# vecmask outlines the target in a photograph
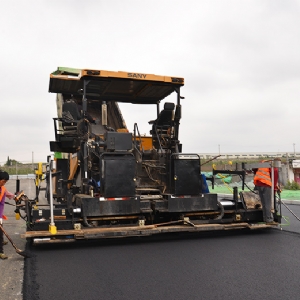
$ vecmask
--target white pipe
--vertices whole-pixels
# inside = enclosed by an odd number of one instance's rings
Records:
[[[49,185],[50,203],[50,214],[51,220],[50,225],[53,226],[55,225],[54,220],[54,215],[53,198],[52,181],[52,163],[51,156],[48,156],[49,172]]]

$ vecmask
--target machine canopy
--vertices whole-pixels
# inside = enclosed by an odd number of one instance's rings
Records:
[[[59,93],[78,97],[83,95],[84,82],[86,86],[86,96],[89,100],[102,101],[111,101],[124,102],[136,104],[154,104],[158,103],[179,88],[184,85],[184,78],[177,77],[163,76],[141,73],[126,72],[120,71],[116,72],[112,71],[81,69],[76,69],[59,67],[56,71],[50,74],[49,92],[54,93]]]

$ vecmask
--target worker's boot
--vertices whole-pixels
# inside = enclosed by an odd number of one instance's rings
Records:
[[[0,253],[0,259],[4,259],[3,260],[8,258],[9,257],[4,254],[5,253]]]
[[[6,245],[8,244],[8,241],[2,241],[4,242],[1,244]]]

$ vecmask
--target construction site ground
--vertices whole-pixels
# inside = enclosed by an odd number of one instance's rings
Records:
[[[294,251],[281,262],[281,248],[299,249],[300,222],[283,206],[284,224],[276,229],[270,229],[274,234],[254,234],[243,236],[228,233],[223,237],[217,237],[214,241],[210,238],[172,241],[156,241],[150,244],[147,238],[144,243],[137,239],[129,242],[111,242],[111,244],[95,243],[89,243],[79,246],[55,246],[39,248],[30,248],[21,235],[25,233],[25,220],[15,220],[14,206],[6,205],[5,210],[8,219],[4,224],[5,228],[17,247],[23,250],[31,251],[32,257],[23,259],[10,244],[4,246],[5,253],[10,257],[6,260],[0,260],[0,264],[3,271],[1,293],[1,299],[10,300],[59,299],[64,294],[64,299],[97,299],[101,298],[112,299],[180,299],[184,294],[191,299],[205,298],[210,299],[232,299],[233,295],[240,294],[243,299],[264,299],[276,295],[284,295],[296,300],[300,294],[300,288],[295,283],[294,276],[290,276],[287,280],[277,280],[277,276],[282,277],[282,270],[287,269],[289,274],[299,275],[298,266],[293,262],[299,258]],[[290,207],[296,215],[300,214],[300,203],[300,191],[282,191],[282,198],[285,203],[292,201]],[[35,190],[34,179],[22,179],[19,186],[31,200],[35,197]],[[215,290],[205,278],[210,277],[201,273],[215,268],[216,272],[210,273],[211,283],[220,280]],[[260,274],[255,271],[266,258],[269,262],[265,274]],[[210,192],[231,194],[230,190],[223,186],[219,186]],[[278,249],[267,246],[264,250],[264,243],[259,246],[261,251],[257,252],[257,247],[262,239],[268,239],[268,245],[278,245]],[[10,180],[6,185],[7,189],[13,193],[16,189],[16,180]],[[249,282],[245,274],[253,271],[256,275],[258,281]],[[234,279],[225,289],[226,281],[221,280],[222,275],[230,276]],[[255,286],[261,287],[266,283],[266,290],[262,291],[261,297],[257,297],[258,292]],[[240,276],[244,277],[244,281],[248,282],[247,288],[236,281]],[[246,244],[253,248],[239,252],[239,247]],[[215,253],[214,260],[209,261],[208,253]],[[227,274],[226,267],[227,263],[234,272]],[[254,257],[248,256],[247,252],[256,253]],[[285,294],[278,289],[286,289]],[[247,273],[243,272],[246,263]],[[281,229],[286,235],[280,235]],[[275,284],[269,285],[270,279]],[[267,270],[274,273],[268,275]],[[202,285],[201,297],[199,293]],[[233,249],[235,244],[238,249]],[[78,270],[84,270],[83,274]]]

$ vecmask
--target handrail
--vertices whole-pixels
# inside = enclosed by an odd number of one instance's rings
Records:
[[[144,152],[144,148],[143,148],[141,136],[139,131],[137,123],[134,123],[134,145],[136,149],[140,155],[141,157]],[[137,133],[140,141],[140,145],[142,149],[142,152],[139,152],[141,151],[137,148],[136,137],[136,131]]]

